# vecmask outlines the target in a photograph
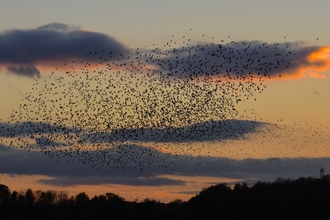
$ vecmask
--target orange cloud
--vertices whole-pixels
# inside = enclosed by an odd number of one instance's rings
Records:
[[[326,78],[326,76],[323,72],[330,70],[330,47],[323,46],[316,51],[309,55],[308,60],[309,61],[311,65],[310,67],[306,67],[306,69],[302,69],[311,77],[316,78]]]
[[[320,46],[322,47],[317,47],[313,50],[306,54],[305,57],[300,57],[304,59],[302,59],[291,62],[292,68],[289,67],[287,71],[283,71],[281,74],[282,79],[297,79],[303,77],[307,75],[313,78],[323,79],[327,77],[325,73],[325,72],[330,70],[330,47],[326,46]]]

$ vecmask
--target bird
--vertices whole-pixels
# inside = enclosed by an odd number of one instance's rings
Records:
[[[295,56],[286,43],[269,44],[259,41],[216,42],[213,37],[210,42],[191,41],[187,34],[181,38],[188,39],[183,46],[175,47],[172,39],[165,42],[163,48],[159,48],[153,43],[152,47],[134,48],[126,53],[104,49],[100,51],[90,50],[82,61],[71,61],[71,66],[65,62],[65,75],[60,69],[55,69],[54,74],[36,79],[31,89],[25,96],[18,108],[14,110],[10,121],[2,125],[0,136],[11,147],[22,149],[40,151],[52,159],[83,163],[97,169],[101,169],[105,166],[112,171],[133,172],[139,173],[154,170],[165,170],[174,174],[180,163],[187,167],[206,167],[210,169],[219,169],[213,165],[215,160],[204,156],[191,156],[202,154],[207,147],[197,147],[195,143],[209,142],[208,156],[214,152],[240,158],[253,157],[252,151],[243,147],[236,153],[230,148],[235,148],[235,140],[243,140],[257,146],[257,140],[264,139],[270,146],[278,140],[284,145],[293,145],[284,141],[296,127],[277,126],[260,119],[252,112],[252,119],[239,112],[237,108],[242,102],[257,101],[257,95],[266,91],[268,79],[281,76]],[[235,159],[225,161],[218,157],[216,163],[224,163],[219,170],[226,170]],[[302,141],[310,141],[304,134],[298,135]],[[330,140],[325,135],[321,134],[320,140]],[[254,134],[262,134],[257,138],[248,138]],[[277,154],[283,157],[284,151]],[[266,149],[273,153],[277,150]],[[215,147],[214,143],[218,144],[220,148]],[[284,129],[288,133],[281,133]]]

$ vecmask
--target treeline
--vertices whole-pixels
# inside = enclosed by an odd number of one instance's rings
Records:
[[[11,192],[8,186],[0,184],[0,219],[85,219],[135,219],[139,217],[143,219],[163,219],[176,218],[178,213],[180,212],[182,201],[179,199],[167,204],[151,199],[146,199],[142,202],[135,202],[127,201],[123,198],[113,193],[108,193],[90,198],[86,193],[82,192],[74,196],[68,196],[68,193],[63,191],[60,192],[52,190],[44,191],[39,190],[35,191],[29,189],[25,192],[19,192],[15,191]]]
[[[280,178],[273,182],[258,182],[249,187],[246,183],[242,184],[238,183],[232,188],[225,183],[209,187],[204,189],[197,195],[193,197],[188,201],[184,202],[179,199],[169,203],[164,203],[154,200],[146,199],[140,202],[125,201],[125,199],[113,193],[108,193],[90,198],[83,192],[77,195],[69,197],[66,192],[48,191],[33,191],[29,189],[25,192],[10,191],[8,187],[0,184],[0,218],[5,217],[4,219],[39,219],[43,218],[50,219],[166,219],[285,219],[329,219],[330,215],[327,211],[330,204],[330,182],[329,178],[318,179],[309,177],[311,178],[300,178],[296,180],[284,179]]]

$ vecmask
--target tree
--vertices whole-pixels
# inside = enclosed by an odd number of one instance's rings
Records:
[[[18,198],[18,203],[21,204],[25,204],[26,202],[25,194],[24,191],[21,190],[19,193]]]
[[[98,200],[101,202],[105,203],[107,201],[107,197],[103,195],[99,195],[101,196],[98,196]]]
[[[10,203],[13,204],[17,204],[18,202],[19,193],[17,191],[13,191],[11,194],[10,199]]]
[[[77,205],[81,205],[89,201],[89,197],[88,196],[85,192],[82,192],[77,195],[76,196],[76,203]]]
[[[33,191],[29,188],[29,190],[28,188],[25,194],[26,204],[29,205],[34,205],[35,201],[35,196]]]
[[[54,205],[56,202],[57,196],[57,192],[52,190],[49,190],[45,192],[43,191],[36,191],[36,193],[38,196],[37,203],[43,205]]]
[[[8,187],[8,186],[1,184],[0,185],[0,203],[1,203],[5,200],[9,199],[10,195],[10,191]]]
[[[59,192],[57,195],[59,204],[60,203],[62,203],[68,201],[68,199],[69,197],[67,192],[63,191]]]
[[[171,201],[170,204],[180,204],[184,203],[183,200],[179,199],[174,199],[176,200]]]
[[[244,181],[241,187],[243,189],[247,189],[248,187],[247,183],[245,182]]]
[[[239,191],[242,187],[240,183],[236,183],[234,187],[234,191]]]
[[[113,193],[106,193],[107,201],[119,202],[123,202],[125,201],[124,198],[121,197]]]

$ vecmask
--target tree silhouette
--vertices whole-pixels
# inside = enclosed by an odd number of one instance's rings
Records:
[[[57,201],[57,195],[56,191],[52,190],[49,190],[45,192],[43,191],[36,191],[38,198],[36,202],[39,205],[54,205]]]
[[[177,199],[167,204],[148,198],[141,202],[135,201],[125,201],[125,199],[113,193],[106,193],[105,195],[95,196],[91,199],[83,192],[69,198],[68,194],[62,191],[58,192],[50,190],[46,191],[39,190],[34,192],[30,189],[25,192],[10,191],[8,187],[0,184],[0,194],[1,198],[0,209],[1,219],[112,219],[222,219],[313,219],[328,219],[327,210],[330,199],[330,179],[308,178],[301,178],[294,180],[279,178],[273,182],[264,182],[258,181],[253,186],[249,186],[245,183],[238,183],[232,188],[226,183],[219,184],[205,188],[197,195],[186,202]]]
[[[0,203],[1,203],[6,200],[8,200],[10,195],[10,191],[8,187],[8,186],[1,184],[0,185]]]
[[[234,187],[234,191],[239,191],[241,188],[242,187],[240,183],[236,183]]]
[[[79,193],[76,197],[76,203],[77,205],[81,205],[86,203],[90,201],[88,200],[90,200],[88,196],[85,192],[83,192]]]
[[[13,191],[10,196],[10,204],[17,204],[18,202],[19,193],[17,191]]]
[[[30,188],[28,189],[27,190],[25,194],[25,198],[27,206],[28,205],[34,205],[35,201],[35,197],[33,192]]]

